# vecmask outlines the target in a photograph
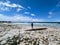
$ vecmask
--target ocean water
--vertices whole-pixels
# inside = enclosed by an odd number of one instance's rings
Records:
[[[52,27],[56,27],[60,28],[60,24],[56,23],[33,23],[33,26],[41,26]],[[18,25],[23,26],[31,26],[31,23],[17,23]]]
[[[34,23],[35,27],[36,25],[39,26],[45,26],[52,27],[50,26],[60,27],[60,24],[56,23]]]

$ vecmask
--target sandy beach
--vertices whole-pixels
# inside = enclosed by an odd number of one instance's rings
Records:
[[[60,28],[53,25],[52,26],[46,26],[44,25],[42,26],[40,25],[40,26],[33,26],[33,29],[31,27],[30,23],[29,25],[20,25],[20,24],[2,24],[2,25],[0,25],[0,45],[11,45],[14,44],[14,40],[15,40],[16,45],[60,45]],[[46,24],[46,25],[48,25]],[[11,40],[9,41],[9,40]],[[43,28],[44,28],[44,29]],[[36,30],[37,29],[37,30]],[[39,29],[39,30],[38,29]],[[16,39],[17,38],[17,39]],[[8,42],[7,42],[8,41]]]

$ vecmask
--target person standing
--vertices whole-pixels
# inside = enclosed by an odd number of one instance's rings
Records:
[[[33,23],[31,23],[31,26],[33,30]]]

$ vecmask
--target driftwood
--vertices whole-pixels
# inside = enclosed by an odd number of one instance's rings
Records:
[[[37,28],[33,29],[28,29],[24,31],[33,31],[42,30],[46,30],[48,28]]]

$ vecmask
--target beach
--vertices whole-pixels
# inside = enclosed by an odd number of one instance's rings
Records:
[[[25,23],[20,24],[22,23],[3,23],[1,24],[0,25],[0,45],[60,45],[60,27],[59,29],[60,25],[59,27],[60,24],[57,24],[53,23],[55,24],[50,23],[52,24],[47,23],[41,24],[43,23],[38,24],[34,24],[33,26],[33,30],[30,23],[29,24],[27,23],[23,24]]]

